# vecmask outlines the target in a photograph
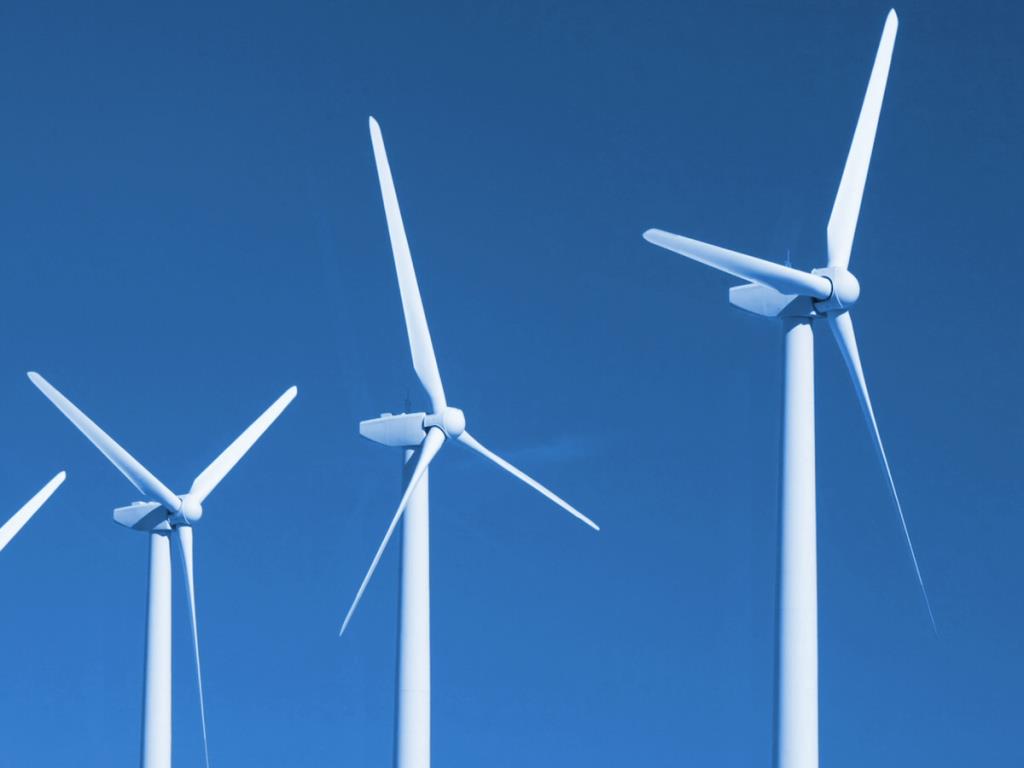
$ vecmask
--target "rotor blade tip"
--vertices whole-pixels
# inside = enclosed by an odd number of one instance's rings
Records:
[[[354,611],[350,609],[349,614],[346,616],[340,629],[338,635],[339,638],[344,635],[350,623]]]
[[[368,122],[371,133],[376,133],[374,134],[380,135],[381,131],[380,126],[378,122],[375,117],[371,115],[368,119]]]
[[[891,8],[887,16],[886,22],[887,26],[889,24],[898,25],[898,16],[895,8]]]
[[[298,390],[297,386],[293,385],[284,393],[289,399],[293,399],[297,396]]]
[[[34,371],[27,372],[27,376],[29,380],[36,384],[43,380],[40,374]]]
[[[643,234],[643,238],[649,242],[654,243],[654,239],[661,230],[652,228],[647,230]]]
[[[58,480],[58,485],[62,483],[66,480],[67,475],[66,471],[61,471],[55,476],[54,480]]]

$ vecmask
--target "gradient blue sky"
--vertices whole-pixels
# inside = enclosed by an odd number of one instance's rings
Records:
[[[23,377],[38,368],[172,487],[179,490],[289,384],[300,397],[209,500],[196,539],[200,620],[213,766],[389,765],[392,751],[397,604],[397,549],[390,552],[343,641],[335,632],[399,497],[399,456],[358,438],[357,420],[424,401],[412,372],[365,122],[374,113],[384,129],[445,386],[477,435],[603,524],[596,535],[488,464],[451,447],[432,472],[434,761],[441,766],[766,766],[771,746],[780,352],[779,328],[728,307],[725,277],[642,242],[642,230],[657,226],[810,268],[822,263],[829,211],[888,5],[884,3],[614,2],[598,3],[401,3],[5,4],[0,11],[0,211],[3,251],[0,508],[12,512],[60,467],[70,480],[0,557],[2,765],[131,766],[138,756],[147,548],[144,536],[113,525],[110,512],[138,495]],[[863,361],[941,634],[933,636],[847,375],[828,335],[819,333],[817,388],[822,761],[828,765],[1019,765],[1023,643],[1021,325],[1014,297],[1021,281],[1022,13],[1016,3],[899,5],[900,30],[852,263],[864,287],[857,318]],[[199,726],[180,576],[175,576],[175,764],[199,764]]]

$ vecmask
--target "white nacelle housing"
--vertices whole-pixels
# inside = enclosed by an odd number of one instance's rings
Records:
[[[760,316],[772,318],[784,316],[808,316],[814,313],[811,300],[807,297],[782,293],[770,287],[755,283],[749,283],[744,285],[736,286],[729,289],[729,300],[732,305],[744,310]]]
[[[128,506],[114,509],[113,515],[114,521],[125,527],[137,530],[153,530],[159,528],[169,529],[168,519],[169,515],[168,511],[158,502],[149,502],[137,501]]]
[[[424,421],[427,414],[419,412],[408,414],[382,414],[381,417],[360,422],[360,434],[370,440],[386,446],[395,447],[416,447],[423,441],[425,434]]]

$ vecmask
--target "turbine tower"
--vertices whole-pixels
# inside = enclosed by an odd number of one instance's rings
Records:
[[[812,325],[827,319],[848,369],[901,524],[909,554],[934,629],[934,619],[877,425],[860,360],[850,310],[860,295],[859,281],[847,270],[898,25],[896,13],[891,9],[886,20],[860,114],[827,229],[827,266],[809,273],[652,228],[643,235],[648,241],[749,282],[730,289],[730,303],[753,314],[782,319],[784,361],[778,622],[775,764],[781,768],[815,768],[818,764],[818,671],[813,346]]]
[[[0,528],[0,551],[2,551],[47,500],[66,479],[66,473],[62,471],[55,476],[9,519]]]
[[[115,522],[128,528],[149,533],[150,546],[141,768],[171,768],[171,640],[171,537],[177,539],[185,578],[199,697],[205,763],[209,767],[209,757],[196,614],[192,528],[203,515],[203,502],[296,396],[298,390],[293,386],[280,397],[194,480],[189,491],[181,495],[175,494],[39,374],[30,371],[29,378],[40,390],[148,500],[115,509],[113,515]]]
[[[403,516],[398,683],[397,687],[396,768],[428,768],[430,764],[430,684],[428,467],[447,440],[452,439],[482,455],[594,529],[598,526],[554,493],[482,445],[466,431],[466,418],[461,410],[448,405],[436,361],[379,125],[372,117],[368,121],[400,291],[413,366],[431,402],[431,412],[388,414],[360,423],[360,434],[374,442],[404,450],[403,492],[395,514],[348,611],[339,634],[344,633],[388,543]]]

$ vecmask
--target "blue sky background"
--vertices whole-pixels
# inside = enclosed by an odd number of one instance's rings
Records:
[[[780,355],[779,327],[728,307],[726,278],[641,241],[652,225],[809,268],[823,263],[826,223],[888,5],[871,2],[821,4],[630,2],[585,3],[309,3],[99,4],[5,3],[0,13],[0,212],[3,249],[0,506],[12,512],[61,467],[70,480],[0,557],[3,668],[0,680],[3,765],[129,766],[138,759],[147,549],[145,537],[112,524],[110,512],[138,495],[23,377],[37,368],[178,491],[291,383],[300,397],[209,500],[195,541],[212,765],[389,765],[392,756],[398,549],[392,548],[344,640],[335,632],[399,497],[399,455],[359,439],[357,420],[425,401],[412,372],[365,120],[372,112],[383,125],[446,390],[478,436],[603,524],[597,535],[493,467],[453,446],[432,472],[434,762],[448,766],[768,765],[771,743]],[[817,385],[822,764],[955,766],[1021,764],[1022,619],[1021,326],[1014,296],[1021,281],[1022,13],[1015,4],[902,4],[900,30],[852,262],[865,290],[856,314],[864,365],[941,634],[933,637],[848,377],[828,334],[819,332]],[[181,578],[175,573],[175,764],[200,764],[199,726]]]

